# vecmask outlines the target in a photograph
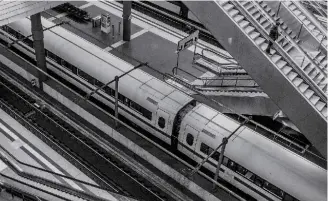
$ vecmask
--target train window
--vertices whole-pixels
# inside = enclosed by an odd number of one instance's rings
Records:
[[[237,165],[236,172],[237,172],[242,175],[245,175],[247,173],[247,169],[246,169],[240,165]]]
[[[286,193],[282,201],[297,201],[297,199],[293,198],[291,195],[287,194]]]
[[[207,155],[208,155],[209,151],[208,153],[209,146],[205,145],[207,144],[201,143],[200,150],[202,152]]]
[[[124,102],[124,98],[126,98],[121,94],[119,92],[118,97],[118,98],[120,102]]]
[[[16,32],[16,37],[17,39],[21,39],[25,38],[25,36],[18,32]]]
[[[191,146],[193,145],[194,140],[194,136],[192,134],[188,133],[186,139],[187,144]]]
[[[230,160],[229,161],[227,167],[234,171],[235,171],[237,166],[236,163]]]
[[[33,45],[33,41],[28,38],[27,38],[22,41],[30,47],[33,48],[34,46]]]
[[[284,193],[282,190],[266,181],[265,180],[263,187],[265,189],[269,191],[275,195],[281,198],[283,197]]]
[[[11,35],[15,37],[16,37],[16,31],[9,27],[7,29],[8,31],[7,32]]]
[[[159,117],[158,122],[158,126],[163,129],[165,126],[165,119],[163,117]]]
[[[133,109],[137,110],[136,107],[137,105],[138,104],[132,101],[130,101],[130,107]]]
[[[104,84],[101,82],[95,79],[95,86],[100,87],[102,87]]]
[[[247,179],[253,182],[254,182],[255,176],[252,172],[248,171],[245,176]]]
[[[217,161],[219,161],[220,154],[221,153],[216,151],[212,156],[213,159]]]
[[[48,52],[48,57],[57,63],[61,65],[62,62],[61,61],[62,59],[53,53],[49,51]]]
[[[264,182],[265,181],[261,178],[257,176],[256,175],[254,182],[257,186],[262,187]]]
[[[113,97],[115,96],[115,94],[114,89],[113,91],[110,87],[106,86],[107,87],[104,87],[105,92],[109,95]]]
[[[8,28],[8,27],[9,26],[5,25],[1,27],[1,29],[7,32]]]
[[[78,74],[79,76],[87,81],[92,84],[94,83],[94,78],[89,75],[81,70],[78,70]]]
[[[147,109],[143,109],[144,111],[143,112],[143,116],[150,120],[151,122],[152,117],[152,113],[148,110]]]
[[[222,164],[225,166],[227,166],[227,165],[229,161],[230,160],[226,157],[224,157],[223,160]]]
[[[130,105],[130,100],[127,98],[124,99],[124,104],[128,106]]]
[[[72,65],[63,59],[62,60],[61,65],[68,69],[68,70],[72,71]]]

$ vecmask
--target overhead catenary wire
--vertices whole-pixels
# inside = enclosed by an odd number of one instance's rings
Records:
[[[226,109],[232,113],[237,115],[237,116],[242,118],[246,120],[247,119],[256,126],[261,128],[276,136],[278,136],[283,139],[291,143],[300,148],[304,148],[302,146],[292,141],[278,133],[255,121],[242,114],[235,111],[234,110],[218,101],[211,98],[203,94],[196,90],[192,91],[199,96],[200,96],[206,100]],[[140,60],[121,51],[110,45],[110,47],[113,49],[111,50],[121,54],[135,62],[139,63],[139,64],[143,63],[147,63],[145,62]],[[77,30],[91,38],[100,43],[106,45],[103,41],[100,40],[80,29],[74,26],[70,23],[67,25]],[[152,70],[158,74],[163,76],[165,74],[148,64],[146,67]],[[176,88],[176,89],[185,94],[189,96],[191,95],[188,93],[178,88]],[[317,157],[321,158],[322,157],[316,155],[316,154],[308,150],[306,151]],[[62,20],[51,14],[47,12],[44,12],[54,17],[59,20]],[[170,85],[174,87],[175,86],[168,83]]]

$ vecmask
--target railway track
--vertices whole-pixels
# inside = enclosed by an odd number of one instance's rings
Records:
[[[60,147],[72,156],[70,159],[71,162],[74,157],[75,163],[79,163],[79,168],[88,169],[88,177],[91,171],[94,174],[93,179],[97,177],[96,181],[102,185],[103,185],[122,195],[133,197],[140,200],[173,200],[170,196],[164,193],[159,189],[127,167],[116,158],[104,151],[96,144],[58,117],[52,113],[47,108],[39,109],[36,103],[36,101],[6,80],[2,77],[0,77],[0,101],[5,104],[19,115],[26,122],[20,122],[26,127],[34,133],[38,135],[41,139],[48,138],[47,145],[50,142],[57,145],[52,147]],[[38,132],[33,132],[35,128],[45,136],[39,136]]]

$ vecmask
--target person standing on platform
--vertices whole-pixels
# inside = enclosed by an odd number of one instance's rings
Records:
[[[279,22],[275,22],[277,23],[275,24],[271,27],[269,34],[269,37],[274,41],[276,41],[277,40],[279,35],[278,31],[278,27],[280,24]],[[267,54],[272,55],[270,51],[273,44],[271,40],[268,41],[269,43],[266,49],[266,53],[269,53]]]

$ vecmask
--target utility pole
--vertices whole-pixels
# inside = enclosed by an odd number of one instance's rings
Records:
[[[214,179],[213,185],[212,189],[213,188],[214,191],[216,185],[215,183],[217,180],[219,176],[220,167],[223,161],[224,154],[226,145],[227,145],[228,141],[228,140],[226,137],[222,139],[222,144],[219,160],[217,166],[217,167]]]
[[[115,117],[116,117],[115,122],[115,126],[117,129],[119,124],[118,121],[118,89],[119,77],[117,76],[115,76]]]

